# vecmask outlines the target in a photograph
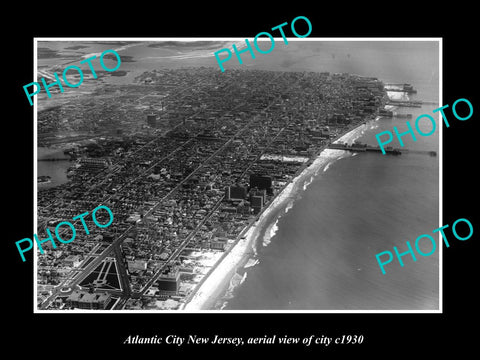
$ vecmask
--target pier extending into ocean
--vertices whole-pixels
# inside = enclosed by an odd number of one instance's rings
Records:
[[[393,100],[391,99],[386,102],[386,105],[389,105],[403,107],[421,107],[423,103],[421,102],[423,101],[404,100]]]
[[[344,150],[354,152],[377,152],[381,153],[382,151],[379,146],[373,146],[365,144],[359,143],[355,143],[351,145],[344,143],[333,143],[328,146],[329,150],[330,149]],[[396,155],[401,155],[402,153],[421,154],[427,154],[431,156],[437,156],[437,151],[419,150],[410,150],[406,148],[398,149],[400,148],[385,147],[385,154]]]
[[[351,145],[344,143],[334,143],[336,144],[331,144],[327,147],[330,149],[344,150],[354,152],[364,152],[368,151],[373,152],[382,152],[379,146],[373,146],[365,144],[359,143],[355,143]],[[384,149],[387,154],[396,155],[401,155],[402,151],[397,148],[388,147]]]

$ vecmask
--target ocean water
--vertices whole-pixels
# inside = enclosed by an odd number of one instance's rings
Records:
[[[398,247],[401,252],[407,250],[406,240],[413,244],[420,234],[429,234],[439,226],[439,158],[423,153],[405,153],[400,156],[385,156],[375,153],[352,153],[328,150],[320,156],[323,161],[302,178],[283,207],[275,210],[258,237],[255,246],[257,264],[246,269],[246,279],[234,288],[230,286],[228,296],[218,299],[215,309],[241,310],[434,310],[439,308],[439,260],[438,239],[435,253],[427,257],[418,256],[415,263],[409,254],[403,258],[405,266],[401,267],[396,259],[385,267],[386,275],[382,274],[375,257],[377,253]],[[348,48],[350,59],[355,57],[359,63],[347,66],[325,55],[323,63],[305,65],[305,70],[342,72],[349,66],[348,72],[377,77],[386,82],[411,83],[419,92],[409,96],[413,100],[438,101],[438,47],[428,44],[424,48],[417,43],[395,44],[374,44],[370,47],[358,47],[358,52],[344,44],[339,45],[340,49]],[[396,125],[400,132],[407,130],[406,119],[394,119],[380,118],[363,126],[350,135],[349,143],[355,140],[377,146],[375,135]],[[417,142],[409,136],[403,138],[407,149],[421,151],[439,150],[439,131],[438,126],[436,132],[428,137],[417,136]],[[411,124],[421,114],[432,114],[435,104],[427,104],[419,108],[397,108],[396,112],[412,114]],[[420,121],[420,127],[423,132],[429,132],[432,125],[427,121]],[[432,245],[428,241],[419,243],[423,252],[428,253]],[[328,43],[331,53],[335,53],[335,44]],[[376,66],[367,66],[368,61],[374,61]],[[391,145],[399,148],[398,141],[393,141]]]
[[[386,266],[387,275],[382,275],[374,254],[394,248],[406,249],[405,241],[414,242],[417,237],[439,227],[439,157],[431,157],[425,154],[407,153],[397,157],[371,153],[353,154],[337,150],[328,150],[316,161],[317,165],[304,175],[282,206],[272,211],[256,242],[254,257],[246,269],[239,269],[240,274],[234,277],[226,294],[217,300],[216,309],[329,310],[439,309],[439,251],[428,257],[418,257],[417,261],[404,257],[405,267],[401,267],[396,261]],[[225,68],[245,68],[281,71],[316,71],[343,72],[376,77],[385,82],[412,84],[419,92],[410,98],[439,102],[439,48],[437,42],[419,41],[298,41],[291,40],[287,46],[278,40],[272,53],[259,55],[255,59],[243,58],[243,66],[233,61],[224,64]],[[110,48],[115,48],[125,60],[121,65],[128,75],[104,79],[108,83],[126,83],[145,70],[194,66],[218,66],[211,53],[236,41],[208,45],[170,44],[166,47],[149,47],[144,44],[113,44],[83,43],[84,48],[75,48],[76,43],[39,43],[57,54],[39,61],[40,66],[53,68]],[[354,132],[349,138],[376,146],[375,134],[397,126],[400,132],[406,130],[405,119],[380,119],[371,122]],[[405,136],[406,147],[412,150],[438,150],[439,128],[429,137],[418,137],[417,142]],[[429,113],[438,106],[429,103],[421,108],[395,109],[413,114],[413,120],[420,114]],[[431,124],[421,122],[423,132],[429,132]],[[86,80],[80,90],[91,91]],[[41,168],[51,165],[43,162],[39,167],[39,175],[43,174]],[[423,251],[430,251],[426,243]],[[55,169],[60,175],[64,169]],[[399,146],[395,140],[391,145]]]
[[[69,166],[72,166],[73,162],[69,160],[56,160],[54,161],[37,161],[37,176],[45,175],[51,177],[50,182],[46,183],[41,183],[37,185],[39,189],[43,189],[58,186],[64,183],[68,182],[67,174]],[[62,150],[43,147],[37,147],[37,158],[53,158],[62,159],[64,158],[69,159],[63,154]]]

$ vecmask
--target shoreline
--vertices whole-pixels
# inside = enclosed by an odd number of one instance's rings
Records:
[[[324,146],[302,166],[298,170],[289,182],[284,185],[268,206],[263,209],[250,223],[246,225],[230,248],[222,256],[197,285],[180,308],[180,310],[215,310],[211,309],[226,292],[230,285],[232,279],[238,269],[244,267],[253,253],[260,233],[271,223],[266,221],[269,217],[274,216],[284,202],[289,199],[290,193],[298,186],[301,179],[318,165],[316,162],[324,151],[328,149],[329,144]],[[363,126],[368,122],[378,118],[378,117],[365,120],[361,123],[348,127],[338,134],[330,143],[343,141]]]

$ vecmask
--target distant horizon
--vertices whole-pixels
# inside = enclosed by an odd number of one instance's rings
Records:
[[[441,39],[435,37],[428,40],[422,38],[384,39],[361,38],[357,39],[347,38],[322,38],[288,39],[289,44],[285,45],[282,38],[276,38],[275,47],[270,54],[257,54],[253,60],[248,53],[242,54],[243,64],[239,64],[235,56],[225,65],[226,71],[230,69],[251,69],[275,71],[306,71],[338,73],[346,73],[377,78],[385,82],[405,82],[422,81],[422,84],[413,84],[417,87],[427,86],[438,93]],[[237,47],[246,42],[241,38],[179,38],[165,38],[121,41],[117,38],[113,41],[86,39],[45,40],[50,38],[36,38],[35,44],[39,58],[34,61],[35,66],[34,73],[38,80],[37,70],[56,72],[63,71],[67,62],[73,65],[92,53],[97,53],[117,45],[114,50],[118,52],[123,59],[120,69],[126,72],[125,76],[108,76],[102,79],[106,84],[117,84],[126,85],[134,83],[134,78],[144,72],[156,69],[173,69],[204,66],[216,69],[221,73],[213,52],[225,47],[232,47],[232,40],[236,41]],[[97,87],[103,85],[98,81],[94,82],[86,79],[82,89],[69,89],[65,91],[75,96],[81,91],[87,94]],[[42,103],[41,107],[53,107],[57,101],[61,104],[66,100],[59,96],[49,99],[40,97]],[[215,43],[215,47],[205,49],[202,45],[210,42]],[[88,66],[85,64],[80,67],[89,73]],[[154,43],[168,44],[164,46],[150,46]],[[432,71],[424,71],[425,67]],[[261,41],[270,41],[260,38]],[[69,96],[64,93],[62,97]]]

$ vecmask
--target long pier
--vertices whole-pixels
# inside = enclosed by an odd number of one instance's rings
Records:
[[[437,152],[436,151],[422,150],[413,150],[405,149],[404,152],[412,154],[427,154],[433,157],[437,156]]]
[[[417,92],[418,91],[414,89],[410,90],[400,89],[389,88],[385,88],[386,91],[391,92],[403,92],[409,94],[416,94]]]
[[[382,151],[379,146],[373,146],[365,144],[359,143],[355,143],[350,145],[343,143],[337,143],[335,144],[333,143],[328,146],[329,149],[333,149],[344,150],[354,152],[377,152],[381,153]],[[427,154],[431,156],[437,156],[437,151],[419,150],[410,150],[406,148],[399,149],[399,148],[386,147],[384,150],[386,154],[393,155],[401,155],[402,153],[419,154]]]
[[[438,102],[432,101],[409,100],[393,100],[391,99],[386,102],[386,105],[389,105],[403,107],[420,107],[425,104],[437,105],[439,107]]]
[[[394,112],[390,110],[387,110],[383,109],[379,111],[379,115],[382,117],[395,118],[405,118],[409,119],[412,118],[412,114],[406,114]]]
[[[373,146],[365,144],[357,143],[350,145],[344,143],[340,143],[334,144],[333,143],[328,146],[329,149],[333,149],[344,150],[354,152],[382,152],[379,146]],[[402,151],[398,148],[386,147],[384,150],[386,154],[395,155],[401,155]]]
[[[423,101],[401,100],[388,100],[386,103],[386,105],[398,106],[403,107],[421,107],[423,103],[421,102]]]

